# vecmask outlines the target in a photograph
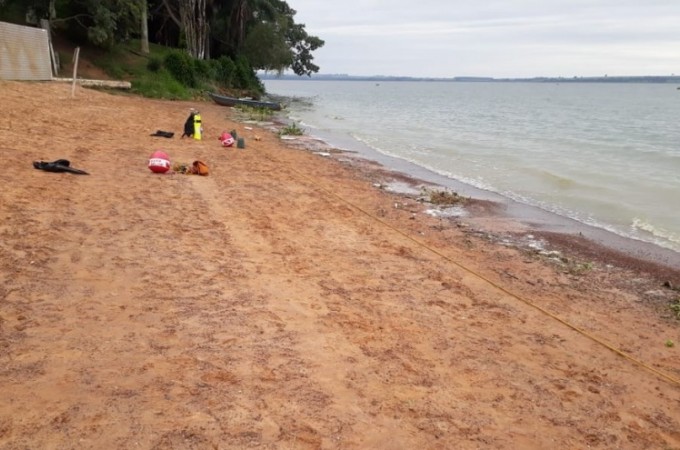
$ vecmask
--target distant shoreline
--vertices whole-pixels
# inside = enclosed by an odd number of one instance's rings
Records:
[[[295,75],[284,75],[258,74],[259,78],[263,80],[319,81],[363,81],[382,82],[403,81],[426,82],[499,82],[503,83],[514,82],[545,83],[650,83],[665,84],[680,83],[680,76],[613,76],[591,77],[548,77],[514,78],[472,77],[456,77],[446,78],[424,77],[380,76],[356,76],[341,74],[334,74],[324,75],[316,74],[309,77],[302,77]]]

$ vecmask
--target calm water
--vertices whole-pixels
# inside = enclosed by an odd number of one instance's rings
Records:
[[[680,251],[680,91],[670,84],[584,84],[401,82],[315,81],[266,80],[265,85],[269,93],[287,97],[288,113],[310,134],[344,143],[343,148],[352,149],[352,142],[365,144],[379,152],[409,161],[443,175],[616,233]]]

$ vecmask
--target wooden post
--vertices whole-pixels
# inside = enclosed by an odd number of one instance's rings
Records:
[[[59,72],[59,67],[58,54],[54,50],[51,35],[51,29],[50,22],[46,19],[40,19],[41,28],[47,30],[48,39],[48,43],[50,54],[52,66],[53,77],[58,76]]]
[[[78,46],[75,50],[74,57],[73,76],[72,87],[72,91],[71,93],[72,99],[75,95],[75,89],[77,77],[77,70],[79,55],[80,48]]]

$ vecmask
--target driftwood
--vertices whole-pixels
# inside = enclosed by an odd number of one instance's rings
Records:
[[[131,89],[131,83],[126,81],[108,80],[79,79],[76,79],[76,83],[82,86],[99,87],[113,88],[120,89]],[[73,78],[53,78],[52,81],[63,82],[73,83]]]

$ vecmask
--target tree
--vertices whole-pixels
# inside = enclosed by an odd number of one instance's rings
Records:
[[[209,33],[209,25],[206,18],[206,0],[180,0],[180,14],[187,45],[187,49],[190,55],[198,59],[206,59]]]
[[[13,9],[11,16],[16,20],[16,13],[18,13],[22,16],[31,17],[35,20],[46,19],[50,20],[56,17],[56,13],[55,0],[0,0],[1,13],[5,12],[8,10]]]
[[[313,63],[313,57],[312,52],[323,46],[326,43],[321,39],[315,36],[308,35],[302,24],[292,24],[288,30],[287,37],[287,41],[292,49],[293,59],[291,66],[290,66],[294,73],[300,76],[305,75],[309,76],[319,71],[319,67]]]
[[[265,22],[275,22],[279,14],[274,3],[279,0],[232,0],[229,15],[230,19],[229,34],[229,39],[235,53],[239,53],[245,42],[249,28],[255,24]]]
[[[281,73],[286,68],[291,66],[293,62],[293,56],[291,51],[280,32],[277,28],[268,23],[258,23],[250,31],[247,36],[243,46],[243,53],[247,58],[254,69],[271,70]]]
[[[185,47],[189,55],[200,60],[225,56],[234,61],[248,61],[241,66],[255,69],[282,71],[289,68],[299,75],[309,75],[320,70],[314,63],[313,52],[324,45],[324,41],[307,33],[304,24],[295,23],[296,11],[289,6],[285,0],[0,0],[4,11],[11,6],[14,12],[31,10],[37,18],[48,18],[68,34],[71,39],[81,41],[85,40],[104,48],[109,48],[134,36],[141,38],[141,51],[148,54],[149,26],[155,42],[167,45]]]
[[[233,0],[231,14],[229,35],[232,54],[245,54],[255,69],[272,70],[280,72],[287,68],[291,68],[297,75],[309,75],[314,72],[318,72],[319,67],[313,64],[312,52],[323,46],[325,42],[317,37],[311,36],[306,32],[304,24],[296,24],[294,18],[296,12],[283,0]]]
[[[205,59],[209,56],[208,51],[210,27],[207,18],[207,0],[162,0],[167,12],[171,18],[180,28],[184,35],[186,42],[186,48],[190,55],[198,59]]]
[[[141,52],[145,54],[149,54],[148,24],[148,7],[147,0],[141,0]]]
[[[139,22],[143,9],[141,0],[32,0],[26,7],[34,12],[41,18],[47,18],[52,23],[66,30],[71,36],[84,37],[90,42],[100,47],[109,48],[118,42],[126,40],[139,33]]]

